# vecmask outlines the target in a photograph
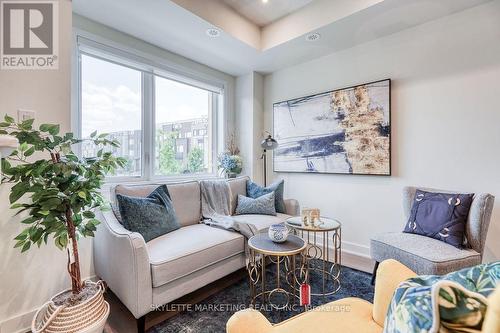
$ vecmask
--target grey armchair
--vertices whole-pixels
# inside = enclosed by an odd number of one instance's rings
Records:
[[[488,229],[491,217],[494,201],[494,196],[490,194],[475,194],[470,210],[466,226],[466,237],[468,245],[465,249],[460,249],[435,239],[410,233],[394,232],[379,234],[372,238],[370,244],[370,251],[372,259],[376,262],[372,282],[375,277],[378,263],[386,259],[396,259],[420,275],[433,274],[440,275],[466,267],[472,266],[481,263]],[[403,205],[405,216],[405,221],[408,221],[417,188],[413,187],[404,187],[403,192]],[[420,189],[431,192],[451,193],[452,192],[426,188]],[[402,222],[401,230],[404,224]]]

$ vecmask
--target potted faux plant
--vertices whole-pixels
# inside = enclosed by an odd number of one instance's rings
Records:
[[[104,284],[100,282],[82,281],[79,262],[78,241],[79,237],[93,237],[99,221],[95,218],[94,209],[104,206],[105,202],[99,191],[107,173],[113,172],[115,168],[124,166],[125,160],[113,156],[105,147],[117,147],[120,143],[108,139],[106,134],[97,135],[95,131],[89,140],[101,148],[94,158],[79,158],[72,150],[72,146],[84,141],[73,137],[73,133],[59,134],[59,125],[47,124],[40,125],[38,130],[33,127],[33,118],[19,123],[6,114],[4,121],[0,123],[0,134],[9,135],[18,139],[20,145],[7,157],[2,158],[2,181],[12,183],[9,199],[13,209],[17,210],[16,214],[25,214],[20,221],[25,227],[15,239],[15,247],[25,252],[35,245],[47,244],[51,235],[55,246],[67,253],[67,268],[71,281],[71,288],[56,295],[43,307],[36,314],[32,326],[33,332],[57,331],[62,332],[102,332],[106,320],[109,313],[109,306],[103,299]]]
[[[227,145],[227,150],[218,155],[218,167],[225,173],[226,177],[230,178],[234,178],[242,172],[243,161],[240,155],[239,156],[240,151],[236,144],[235,134],[231,134],[228,140]]]

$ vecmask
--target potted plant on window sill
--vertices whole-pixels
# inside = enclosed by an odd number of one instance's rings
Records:
[[[16,214],[28,214],[23,216],[21,222],[25,227],[15,239],[15,247],[25,252],[33,245],[47,244],[51,235],[56,247],[67,252],[67,268],[71,281],[71,288],[58,293],[38,311],[33,320],[32,332],[102,332],[109,312],[109,305],[104,300],[103,294],[105,286],[103,282],[82,281],[80,270],[78,243],[79,237],[93,237],[96,226],[99,222],[95,217],[93,210],[104,205],[105,201],[99,191],[107,174],[124,165],[125,159],[113,157],[106,147],[119,147],[119,142],[108,140],[106,134],[97,135],[95,131],[89,140],[101,148],[95,158],[79,158],[72,150],[73,145],[84,141],[73,137],[72,132],[59,136],[59,125],[41,124],[38,130],[33,128],[33,118],[19,123],[6,114],[3,122],[0,122],[0,134],[9,135],[18,139],[20,145],[7,157],[2,158],[2,181],[12,183],[9,197],[11,208],[18,210]]]

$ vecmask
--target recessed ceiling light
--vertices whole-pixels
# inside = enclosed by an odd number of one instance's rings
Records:
[[[321,37],[322,36],[318,33],[310,33],[305,36],[306,41],[313,42],[318,41]]]
[[[220,36],[221,32],[219,29],[215,28],[210,28],[206,30],[206,34],[210,37],[212,38],[216,38]]]
[[[265,4],[268,3],[268,0],[263,0],[261,1]]]

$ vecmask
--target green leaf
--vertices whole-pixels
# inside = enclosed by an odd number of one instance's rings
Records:
[[[31,147],[24,152],[24,156],[27,157],[32,156],[35,151],[35,147],[33,146]]]
[[[25,130],[31,130],[34,120],[35,119],[32,118],[25,120],[21,122],[20,127]]]
[[[22,197],[29,189],[30,187],[29,183],[21,182],[19,183],[18,183],[12,187],[11,192],[9,196],[10,203],[12,204]]]
[[[95,218],[95,214],[91,211],[85,211],[81,214],[86,218]]]
[[[16,204],[12,204],[10,207],[10,209],[17,209],[25,206],[23,205],[25,204],[19,203],[14,203]]]
[[[33,217],[29,217],[27,218],[22,220],[21,223],[26,224],[31,224],[39,220],[37,219],[39,218]]]
[[[50,127],[51,127],[51,124],[42,124],[39,126],[39,130],[43,132],[48,132]]]
[[[50,128],[49,126],[48,132],[52,135],[57,135],[59,133],[60,129],[60,125],[50,125]],[[62,140],[62,138],[59,139]]]
[[[79,193],[78,191],[78,196],[83,199],[86,199],[87,197],[85,192],[81,191]]]
[[[97,131],[95,131],[91,133],[90,136],[92,138],[93,138],[97,135]]]
[[[28,144],[25,142],[24,142],[20,144],[19,149],[23,152],[27,150],[28,148]]]
[[[27,241],[29,242],[24,243],[24,244],[21,250],[21,253],[26,252],[28,249],[29,251],[30,245],[31,247],[31,242]]]
[[[10,123],[6,122],[0,122],[0,127],[6,127],[10,126]]]
[[[15,122],[14,118],[6,114],[4,118],[5,122],[11,123],[9,124],[15,123]]]
[[[15,240],[22,240],[26,239],[28,235],[29,229],[26,229],[24,230],[18,235],[13,239]]]

